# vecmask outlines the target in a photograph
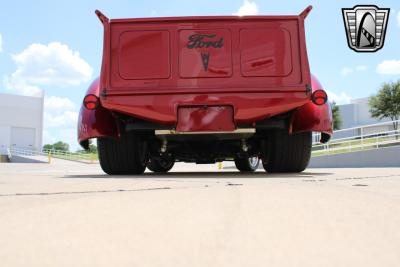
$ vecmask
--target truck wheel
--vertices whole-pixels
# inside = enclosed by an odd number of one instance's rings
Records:
[[[269,139],[263,147],[264,152],[263,159],[263,166],[266,171],[271,173],[278,172],[302,172],[307,167],[311,156],[312,138],[312,132],[307,132],[297,133],[289,135],[286,131],[276,131],[271,134]]]
[[[145,170],[148,159],[147,147],[146,143],[138,134],[131,133],[121,135],[120,139],[104,138],[98,138],[97,140],[98,152],[100,164],[104,172],[110,175],[135,174],[142,174]]]
[[[259,163],[259,158],[257,157],[236,157],[234,160],[236,167],[239,171],[244,172],[253,172],[258,169]]]
[[[150,158],[149,163],[148,161],[147,168],[151,171],[157,173],[165,173],[172,169],[175,163],[175,160],[171,158]]]

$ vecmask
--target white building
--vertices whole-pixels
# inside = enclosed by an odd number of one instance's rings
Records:
[[[3,154],[7,147],[12,147],[35,150],[40,150],[42,147],[43,123],[43,113],[44,97],[34,97],[6,94],[0,94],[0,154]]]
[[[372,117],[370,113],[370,108],[368,102],[369,98],[368,98],[353,99],[350,104],[338,105],[340,115],[342,120],[341,131],[335,133],[333,138],[342,138],[346,137],[359,135],[361,134],[360,129],[349,130],[343,131],[346,129],[358,127],[366,125],[376,124],[391,121],[387,118],[381,120]],[[369,129],[364,130],[363,134],[370,134],[384,132],[388,131],[393,130],[393,126],[391,124],[387,124],[383,126],[376,126],[367,128]]]
[[[339,109],[342,121],[341,129],[351,128],[366,125],[389,121],[391,119],[385,119],[379,120],[376,118],[372,118],[372,117],[369,111],[370,109],[368,102],[369,98],[361,98],[357,99],[353,99],[350,104],[339,105]]]

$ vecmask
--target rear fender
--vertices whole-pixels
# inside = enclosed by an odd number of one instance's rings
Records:
[[[321,138],[321,142],[327,142],[329,139],[333,132],[333,123],[331,107],[328,100],[324,105],[319,106],[315,104],[310,100],[308,103],[300,107],[292,114],[290,126],[289,131],[293,133],[309,131],[320,132],[322,133]],[[312,92],[323,88],[319,82],[316,77],[312,76]]]
[[[83,148],[88,149],[89,147],[89,139],[93,138],[104,137],[108,137],[119,138],[119,129],[116,120],[110,111],[106,109],[100,104],[98,108],[94,110],[90,110],[86,108],[82,104],[80,111],[78,122],[78,142]],[[86,94],[93,94],[99,97],[99,79],[96,79],[89,87]]]

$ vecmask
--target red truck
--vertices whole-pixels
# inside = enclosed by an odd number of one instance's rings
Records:
[[[267,172],[302,172],[307,166],[310,158],[313,132],[321,132],[321,142],[327,142],[332,134],[332,116],[326,93],[319,82],[310,72],[305,39],[304,20],[313,7],[309,6],[298,16],[227,16],[109,19],[99,11],[95,11],[104,28],[103,55],[100,78],[95,80],[89,88],[83,101],[78,124],[78,141],[87,150],[90,138],[97,138],[99,158],[102,169],[108,174],[142,174],[146,168],[154,172],[168,172],[176,162],[191,162],[203,165],[233,159],[240,172],[256,171],[260,161]]]

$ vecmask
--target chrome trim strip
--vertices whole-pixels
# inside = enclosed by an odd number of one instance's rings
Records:
[[[256,131],[256,129],[254,128],[244,128],[242,129],[237,129],[233,131],[211,131],[191,132],[178,132],[175,130],[155,130],[155,135],[185,135],[204,134],[247,134],[252,133],[253,135]]]

